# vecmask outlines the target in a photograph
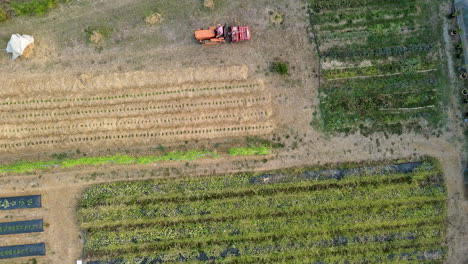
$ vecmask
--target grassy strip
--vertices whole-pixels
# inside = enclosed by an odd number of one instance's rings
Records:
[[[164,155],[146,156],[139,156],[141,157],[116,154],[118,155],[99,157],[84,157],[76,159],[69,159],[61,161],[57,160],[53,161],[39,162],[29,162],[21,161],[13,164],[0,166],[0,173],[7,173],[15,172],[17,173],[30,172],[38,170],[43,170],[49,167],[58,167],[65,168],[83,165],[92,165],[94,166],[112,163],[113,164],[148,164],[161,161],[190,161],[207,156],[219,157],[217,151],[197,150],[190,150],[188,151],[175,151]]]
[[[271,154],[271,150],[268,146],[264,145],[260,145],[262,146],[253,146],[245,147],[229,148],[228,153],[232,156],[244,156],[263,155],[267,155]]]

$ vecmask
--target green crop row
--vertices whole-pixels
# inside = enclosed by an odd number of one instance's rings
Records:
[[[417,73],[386,76],[386,78],[375,77],[348,79],[338,80],[331,82],[325,82],[320,88],[322,92],[329,93],[338,90],[346,91],[351,94],[360,93],[376,92],[380,91],[382,93],[391,93],[393,92],[398,93],[412,91],[418,91],[418,88],[423,87],[424,90],[435,88],[438,83],[438,79],[434,77],[432,72],[417,72]]]
[[[331,180],[325,175],[327,171],[320,168],[301,168],[292,170],[255,173],[249,173],[211,177],[205,177],[198,179],[183,179],[167,181],[156,180],[156,181],[119,182],[97,185],[92,186],[84,191],[80,204],[80,208],[88,208],[103,205],[119,204],[152,203],[160,201],[164,202],[175,200],[181,195],[190,200],[194,199],[189,197],[199,197],[198,200],[203,199],[220,197],[239,196],[251,193],[256,193],[251,190],[257,190],[265,188],[272,188],[267,186],[273,185],[278,186],[284,189],[299,182],[313,182],[313,184],[319,184],[324,183],[326,187],[331,183],[336,183],[336,180]],[[382,169],[385,167],[374,166],[376,171],[368,170],[370,171],[362,170],[359,175],[349,174],[343,176],[339,182],[344,183],[348,178],[353,182],[352,178],[358,178],[366,176],[372,176],[376,177],[385,176],[389,179],[395,176],[398,178],[402,175],[395,175],[391,176]],[[408,181],[420,174],[425,176],[427,172],[433,171],[433,162],[428,160],[429,168],[425,168],[418,169],[415,173],[406,175]],[[306,176],[316,172],[316,177]],[[434,171],[436,175],[440,171]]]
[[[311,4],[312,8],[315,12],[319,12],[323,10],[327,10],[330,9],[334,10],[346,8],[356,8],[366,6],[366,7],[373,6],[378,6],[390,4],[393,5],[404,5],[408,3],[414,2],[417,0],[336,0],[332,1],[328,0],[308,0]]]
[[[200,215],[221,214],[234,208],[248,212],[253,211],[255,207],[263,207],[272,209],[277,208],[290,208],[316,204],[317,205],[338,201],[343,199],[350,200],[372,200],[381,199],[390,200],[395,196],[400,198],[416,196],[420,195],[424,196],[429,194],[434,197],[445,195],[445,190],[438,187],[429,186],[419,187],[407,184],[365,187],[349,187],[342,189],[330,189],[314,191],[313,193],[306,192],[282,193],[277,192],[274,196],[259,196],[262,190],[254,191],[258,195],[250,196],[239,195],[235,198],[207,200],[198,200],[179,204],[185,200],[181,200],[174,202],[168,202],[158,203],[153,201],[144,205],[136,204],[138,205],[123,206],[119,204],[111,206],[106,206],[80,210],[79,215],[83,222],[94,222],[98,220],[115,221],[115,220],[147,218],[152,219],[157,218],[189,216]]]
[[[226,222],[198,223],[184,223],[166,227],[155,226],[134,230],[133,228],[108,231],[94,230],[87,231],[91,238],[87,240],[86,246],[88,251],[98,250],[103,247],[111,246],[157,242],[175,244],[172,240],[182,240],[199,239],[213,240],[226,239],[237,237],[241,238],[250,234],[258,234],[269,233],[274,234],[294,232],[304,230],[318,230],[322,231],[334,226],[347,227],[351,228],[357,224],[362,223],[378,222],[394,220],[400,220],[412,218],[434,218],[445,212],[444,204],[429,204],[425,205],[416,204],[412,205],[391,207],[376,207],[370,208],[362,207],[331,211],[325,214],[307,214],[290,219],[292,216],[284,217],[274,217],[259,219],[245,219]]]
[[[311,253],[317,257],[322,257],[326,256],[334,249],[338,251],[342,251],[346,252],[352,250],[357,252],[376,251],[394,248],[403,248],[409,245],[417,245],[420,243],[425,246],[440,243],[442,240],[438,232],[429,231],[423,232],[414,231],[410,236],[403,234],[387,234],[393,238],[391,241],[379,241],[378,238],[374,240],[357,239],[356,241],[340,236],[330,240],[322,239],[320,235],[296,234],[293,233],[289,236],[266,240],[240,242],[231,243],[230,241],[218,243],[214,245],[198,245],[197,249],[185,248],[170,248],[164,251],[159,251],[150,244],[144,244],[139,247],[135,246],[131,247],[109,247],[94,256],[100,256],[100,254],[109,257],[116,257],[126,253],[142,253],[142,247],[147,252],[158,252],[159,259],[165,262],[176,262],[180,261],[180,255],[184,256],[184,261],[197,261],[202,251],[207,256],[214,260],[231,260],[246,264],[245,260],[251,258],[255,259],[264,258],[271,260],[288,255],[294,252],[293,256],[301,255],[306,252]],[[385,233],[380,235],[385,236]]]
[[[240,147],[228,149],[228,153],[232,156],[243,156],[262,155],[268,155],[271,153],[271,149],[267,146],[263,145],[259,146]]]
[[[118,155],[99,157],[85,157],[74,159],[59,160],[39,162],[28,162],[22,161],[7,165],[0,166],[0,173],[9,173],[13,172],[20,173],[46,169],[52,167],[59,167],[64,168],[85,165],[101,165],[110,163],[115,164],[148,164],[163,161],[189,161],[208,156],[214,157],[218,157],[217,151],[197,150],[190,150],[188,151],[175,151],[164,155],[144,156],[133,156],[116,154]]]
[[[401,28],[409,28],[414,27],[418,25],[419,16],[408,16],[400,18],[399,17],[389,18],[381,18],[374,20],[362,20],[353,22],[344,20],[337,24],[325,24],[317,25],[320,27],[320,31],[326,32],[327,31],[344,31],[356,29],[360,30],[365,29],[370,32],[380,34],[381,38],[386,34],[394,34],[401,33]]]
[[[241,186],[243,187],[221,190],[214,190],[202,192],[188,193],[184,196],[177,193],[163,195],[159,194],[153,195],[147,195],[142,197],[134,196],[130,196],[126,198],[116,199],[107,199],[105,204],[122,204],[129,205],[136,204],[141,205],[159,203],[178,202],[199,201],[217,199],[235,198],[248,196],[269,195],[288,193],[293,193],[340,188],[350,188],[358,186],[376,186],[384,184],[390,184],[406,182],[411,182],[414,174],[393,174],[391,175],[371,175],[356,177],[349,177],[338,180],[336,179],[313,181],[283,182],[273,184],[253,185]],[[434,173],[428,172],[417,172],[426,175],[431,175]]]
[[[258,219],[271,216],[300,215],[310,214],[312,213],[316,214],[325,212],[329,213],[335,211],[356,209],[361,207],[370,208],[388,208],[402,206],[406,206],[410,203],[419,204],[439,204],[444,198],[422,196],[422,197],[415,196],[413,197],[404,199],[382,200],[354,200],[352,205],[345,201],[341,200],[337,200],[319,204],[309,204],[302,207],[296,204],[291,207],[276,207],[268,208],[254,207],[256,211],[250,211],[246,212],[236,208],[231,214],[225,213],[212,213],[208,211],[209,215],[194,215],[171,217],[142,217],[140,215],[139,219],[130,219],[136,217],[131,217],[119,216],[115,214],[109,217],[107,220],[82,223],[81,227],[88,230],[101,228],[103,230],[111,228],[120,228],[124,226],[144,227],[145,226],[159,225],[161,227],[166,226],[170,226],[181,223],[201,223],[231,221],[245,218],[254,219]],[[110,217],[114,219],[124,219],[122,220],[110,221]]]
[[[368,21],[380,19],[384,18],[388,18],[408,16],[412,15],[416,13],[416,3],[413,1],[409,1],[406,3],[402,3],[398,5],[390,5],[378,6],[370,8],[365,8],[360,7],[355,9],[338,9],[333,11],[321,13],[318,19],[318,24],[333,23],[340,23],[344,21],[350,22],[366,20]]]
[[[295,250],[273,254],[264,254],[233,258],[225,259],[226,263],[289,263],[298,258],[304,257],[312,261],[321,261],[324,259],[341,259],[345,264],[347,259],[357,255],[366,258],[370,255],[375,255],[376,252],[381,256],[386,256],[388,261],[389,256],[392,256],[390,252],[405,252],[405,249],[418,250],[435,247],[441,243],[441,238],[421,238],[423,239],[409,240],[398,240],[385,243],[371,243],[363,245],[353,245],[329,247],[320,247],[316,249],[305,249]],[[396,263],[404,263],[404,259],[401,261],[396,261]],[[377,262],[381,264],[385,262]]]
[[[417,124],[420,120],[424,119],[428,121],[429,127],[436,128],[441,116],[440,111],[434,107],[430,107],[404,111],[397,110],[393,111],[374,111],[370,112],[363,109],[362,111],[350,113],[348,112],[331,112],[328,110],[326,105],[322,105],[322,113],[326,130],[332,132],[338,132],[347,133],[366,130],[377,131],[386,131],[390,133],[394,133],[389,129],[393,124],[400,135],[403,131],[403,128],[414,122]]]
[[[329,92],[326,99],[324,99],[328,107],[328,111],[333,112],[349,112],[376,111],[387,108],[408,108],[429,105],[433,105],[437,102],[435,92],[433,89],[426,91],[422,90],[418,92],[393,93],[389,94],[381,94],[376,91],[375,93],[370,92],[366,93],[355,90],[353,94],[351,94],[345,90],[340,89]]]
[[[390,75],[394,74],[409,75],[418,75],[422,71],[429,71],[434,70],[438,67],[433,60],[424,56],[418,55],[407,57],[401,60],[379,63],[375,63],[371,66],[362,67],[354,66],[356,67],[323,70],[323,76],[328,80],[350,78],[375,77],[373,76],[381,77],[378,75]]]

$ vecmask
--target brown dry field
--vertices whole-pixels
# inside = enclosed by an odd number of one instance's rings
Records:
[[[268,157],[229,157],[225,154],[216,159],[203,159],[191,162],[168,162],[149,165],[111,165],[64,169],[22,174],[4,174],[0,176],[0,197],[42,193],[44,208],[16,211],[0,211],[0,221],[42,218],[48,225],[43,233],[0,237],[0,246],[7,245],[46,242],[47,256],[36,258],[40,264],[70,264],[81,258],[82,241],[75,214],[76,204],[82,190],[92,184],[111,181],[196,176],[244,171],[258,171],[332,163],[371,161],[406,158],[417,160],[420,156],[429,155],[439,159],[443,166],[449,193],[448,257],[446,263],[468,263],[468,203],[464,199],[462,175],[462,130],[456,121],[456,112],[450,112],[447,127],[439,137],[409,133],[398,135],[375,134],[367,137],[359,134],[330,137],[310,125],[318,110],[317,68],[305,5],[300,1],[277,0],[235,1],[219,0],[215,12],[202,8],[202,1],[98,0],[83,0],[60,6],[46,16],[14,19],[0,26],[0,46],[6,44],[9,34],[19,32],[34,35],[36,42],[33,57],[12,62],[4,53],[0,54],[0,162],[5,163],[21,159],[37,160],[50,158],[52,154],[65,152],[71,157],[121,153],[142,154],[155,151],[160,145],[172,150],[183,148],[213,148],[216,144],[223,148],[242,143],[247,135],[258,135],[286,145]],[[223,22],[251,25],[254,39],[246,43],[204,47],[192,39],[193,30]],[[86,42],[83,30],[90,25],[107,25],[114,30],[112,37],[97,47]],[[289,62],[291,74],[283,78],[270,72],[270,63],[277,59]],[[144,12],[156,6],[164,21],[157,25],[146,25],[143,20]],[[269,19],[269,11],[284,13],[284,24],[274,26]],[[23,258],[0,263],[22,263],[31,258]],[[2,105],[3,102],[29,102],[21,104]],[[44,102],[50,99],[64,99],[59,102]],[[204,132],[183,134],[195,130]],[[241,129],[249,126],[262,128]],[[202,88],[220,88],[207,91]],[[146,96],[122,97],[140,94]],[[238,88],[221,89],[227,86]]]

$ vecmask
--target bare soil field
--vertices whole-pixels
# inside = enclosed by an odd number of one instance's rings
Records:
[[[245,171],[262,171],[289,167],[347,162],[358,162],[405,158],[416,159],[424,154],[440,159],[444,169],[449,195],[448,257],[445,263],[468,263],[468,204],[463,197],[461,154],[462,132],[451,119],[440,137],[409,133],[398,135],[379,133],[370,136],[356,135],[329,137],[311,125],[318,110],[317,68],[305,3],[298,1],[218,1],[214,11],[204,8],[201,1],[106,1],[82,0],[60,6],[45,16],[37,17],[15,18],[0,25],[0,45],[5,45],[11,33],[32,34],[36,40],[35,54],[30,58],[11,62],[4,53],[0,55],[0,161],[4,163],[20,160],[48,160],[53,153],[67,152],[70,156],[92,156],[107,153],[143,153],[162,144],[176,148],[189,140],[189,145],[201,148],[212,148],[215,143],[236,144],[242,137],[259,135],[286,146],[269,156],[253,157],[224,157],[187,162],[169,162],[147,165],[108,165],[96,167],[82,167],[21,174],[4,174],[0,176],[0,196],[14,196],[26,194],[43,194],[43,208],[34,210],[0,211],[0,221],[22,220],[37,217],[49,224],[41,234],[0,237],[0,245],[46,242],[47,256],[36,258],[39,263],[70,264],[81,258],[82,240],[76,217],[76,203],[82,190],[92,184],[111,181],[207,175]],[[193,38],[193,30],[225,22],[232,24],[243,24],[252,26],[253,40],[244,43],[202,47]],[[98,46],[86,42],[84,28],[95,25],[104,25],[113,28],[113,35]],[[288,61],[290,73],[286,78],[270,72],[270,64],[276,60]],[[144,23],[144,12],[156,8],[162,15],[163,21],[155,26]],[[282,24],[276,25],[270,22],[270,10],[284,14]],[[0,263],[23,263],[32,258],[23,258]]]

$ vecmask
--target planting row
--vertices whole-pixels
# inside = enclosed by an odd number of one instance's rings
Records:
[[[1,115],[6,123],[15,123],[47,121],[55,121],[64,120],[69,121],[75,119],[91,118],[114,117],[121,117],[160,114],[169,114],[185,112],[189,114],[195,111],[200,111],[208,109],[246,108],[269,103],[269,98],[265,96],[260,97],[247,95],[240,95],[229,99],[218,99],[202,97],[197,100],[189,99],[182,99],[175,102],[168,102],[166,101],[161,103],[145,102],[132,103],[130,104],[102,105],[84,108],[79,106],[75,107],[70,107],[65,109],[33,110],[29,110],[9,112],[5,112]]]
[[[0,247],[0,259],[5,259],[22,257],[37,256],[44,256],[46,253],[45,244],[43,243],[39,243],[37,244],[17,245]]]
[[[210,193],[220,193],[220,190],[248,190],[263,188],[261,185],[265,185],[270,188],[277,188],[278,184],[282,185],[299,183],[314,184],[323,184],[327,186],[331,183],[336,183],[336,180],[347,180],[351,181],[355,178],[359,178],[371,176],[378,177],[383,180],[387,180],[391,178],[390,174],[397,174],[392,176],[400,179],[399,173],[404,173],[407,180],[411,180],[411,174],[415,178],[424,178],[428,171],[432,173],[434,165],[430,162],[413,162],[411,163],[389,164],[372,164],[369,166],[355,166],[329,169],[327,168],[305,168],[289,170],[277,171],[273,173],[236,174],[235,177],[229,175],[199,179],[190,179],[172,180],[167,182],[161,181],[121,182],[92,186],[84,192],[80,203],[82,208],[95,207],[95,206],[117,204],[131,204],[136,202],[141,196],[144,200],[163,199],[168,200],[170,195],[174,196],[182,196],[186,197],[191,196],[210,197]],[[321,182],[324,180],[335,180],[330,182]]]
[[[187,85],[187,86],[164,89],[162,90],[157,88],[149,87],[135,94],[123,94],[119,95],[119,92],[114,92],[110,94],[103,94],[99,96],[86,98],[75,97],[69,98],[46,99],[38,100],[4,102],[0,107],[3,111],[17,111],[51,109],[61,109],[73,107],[82,107],[80,108],[108,105],[154,102],[161,102],[179,99],[192,98],[196,101],[199,98],[224,96],[225,97],[230,97],[238,95],[260,92],[263,90],[263,86],[257,82],[257,84],[241,85],[229,85],[216,87],[204,88],[195,87]],[[154,92],[155,89],[159,91]]]
[[[69,137],[64,139],[63,136],[53,136],[38,138],[30,140],[23,139],[11,142],[10,140],[0,140],[0,151],[15,151],[27,149],[33,147],[38,148],[51,146],[60,144],[62,147],[66,146],[70,147],[74,146],[78,147],[85,143],[90,143],[94,142],[109,145],[121,146],[136,141],[140,144],[154,144],[154,140],[158,139],[160,143],[172,140],[180,140],[181,136],[187,140],[205,138],[214,138],[226,136],[254,136],[265,135],[269,133],[275,128],[270,122],[257,122],[255,123],[249,123],[238,125],[229,125],[223,124],[192,128],[164,129],[149,131],[140,130],[134,131],[130,130],[126,131],[112,132],[99,132],[88,134],[83,134]]]
[[[4,235],[15,234],[23,233],[42,232],[43,230],[43,222],[42,218],[37,220],[20,221],[12,222],[8,222],[0,223],[0,235]]]
[[[120,118],[106,118],[83,120],[79,122],[70,121],[48,122],[40,124],[31,123],[23,124],[5,124],[0,131],[0,138],[8,138],[10,141],[18,138],[26,138],[31,139],[38,137],[57,135],[61,135],[65,131],[69,131],[68,135],[73,135],[94,132],[100,132],[117,130],[154,129],[188,126],[195,126],[222,123],[233,123],[262,121],[269,118],[272,114],[267,110],[259,107],[252,111],[247,112],[240,109],[222,110],[215,113],[198,113],[197,115],[177,114],[166,115],[162,114],[158,115]]]
[[[33,195],[29,196],[7,197],[0,198],[0,210],[12,210],[19,209],[36,208],[40,208],[41,206],[41,195]]]

